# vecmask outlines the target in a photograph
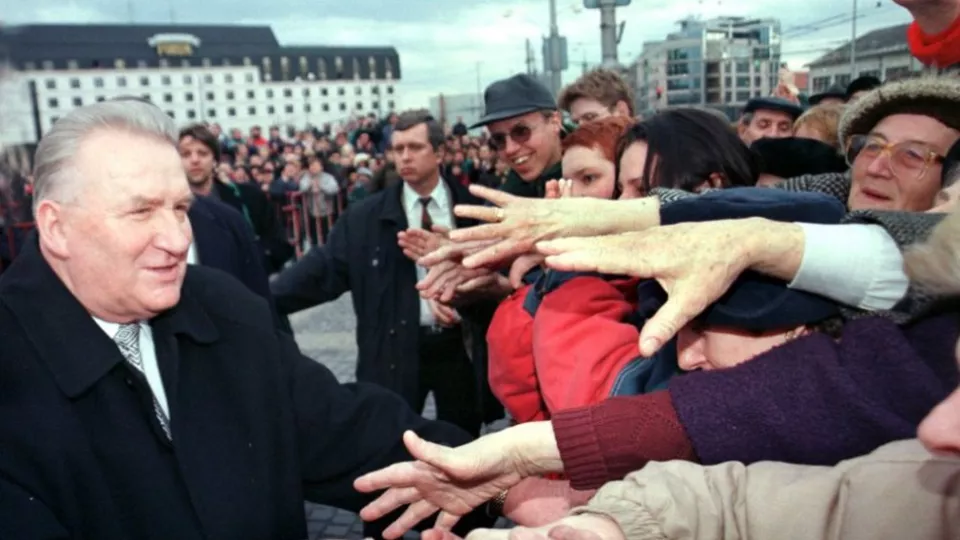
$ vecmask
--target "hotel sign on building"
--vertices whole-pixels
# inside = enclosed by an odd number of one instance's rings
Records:
[[[168,34],[156,34],[148,39],[148,44],[152,47],[156,49],[158,56],[193,56],[194,50],[201,45],[200,39],[195,36],[187,34],[166,33]]]

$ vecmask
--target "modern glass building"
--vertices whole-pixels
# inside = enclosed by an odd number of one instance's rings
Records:
[[[637,109],[648,112],[672,105],[704,105],[719,108],[732,116],[752,97],[770,94],[776,88],[780,65],[780,22],[776,19],[761,19],[738,17],[723,17],[707,20],[691,17],[678,22],[679,29],[662,40],[644,43],[643,51],[633,66],[637,83]]]

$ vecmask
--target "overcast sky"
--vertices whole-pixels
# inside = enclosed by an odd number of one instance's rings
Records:
[[[31,0],[27,2],[0,0],[0,11],[5,23],[79,23],[112,22],[165,23],[174,20],[179,23],[255,24],[270,25],[283,45],[393,45],[399,50],[403,72],[403,107],[426,106],[429,97],[442,93],[475,93],[480,86],[525,69],[524,38],[532,38],[539,66],[540,36],[548,32],[548,0],[470,0],[462,1],[418,0],[285,0],[278,2],[255,0]],[[733,15],[780,18],[786,35],[783,44],[784,58],[795,69],[849,40],[852,30],[849,22],[815,31],[796,29],[813,22],[851,13],[853,0],[634,0],[630,6],[618,9],[618,19],[627,23],[619,51],[621,62],[631,61],[642,49],[643,42],[660,39],[676,28],[676,21],[690,15],[704,16]],[[599,11],[582,9],[582,0],[557,0],[560,33],[569,39],[571,68],[563,75],[566,83],[581,74],[581,61],[600,62]],[[909,14],[890,0],[859,0],[858,34],[880,27],[909,22]]]

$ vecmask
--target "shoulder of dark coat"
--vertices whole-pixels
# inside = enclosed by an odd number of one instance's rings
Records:
[[[196,265],[190,265],[187,270],[181,294],[199,305],[211,318],[228,321],[245,326],[261,329],[272,330],[274,326],[273,315],[265,299],[253,292],[235,277],[218,269]],[[185,303],[182,297],[181,304]]]
[[[205,212],[212,217],[229,228],[234,229],[245,229],[247,225],[246,219],[239,211],[225,203],[220,201],[206,198],[198,199],[194,203],[194,210]]]

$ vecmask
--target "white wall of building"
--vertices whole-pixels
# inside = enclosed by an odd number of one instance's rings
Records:
[[[57,119],[76,107],[123,95],[147,98],[172,116],[179,126],[199,122],[217,122],[225,129],[239,128],[246,131],[255,124],[265,128],[271,125],[303,127],[309,125],[336,124],[349,118],[373,113],[384,114],[400,108],[399,80],[377,80],[333,81],[327,80],[263,82],[257,66],[228,66],[222,67],[142,68],[50,71],[41,70],[20,72],[4,79],[2,141],[7,144],[35,142],[32,112],[29,96],[29,81],[35,82],[41,129],[45,133]],[[7,92],[16,97],[12,105],[7,103]],[[21,126],[30,126],[26,132]]]
[[[857,76],[868,75],[873,75],[884,81],[893,80],[910,76],[923,70],[922,64],[906,51],[897,51],[886,54],[879,54],[857,59],[856,64]],[[827,89],[834,84],[844,86],[852,80],[850,76],[850,66],[848,62],[826,65],[810,64],[809,83],[811,93],[816,93]]]
[[[35,137],[35,130],[28,81],[22,74],[0,66],[0,146],[34,141]]]

